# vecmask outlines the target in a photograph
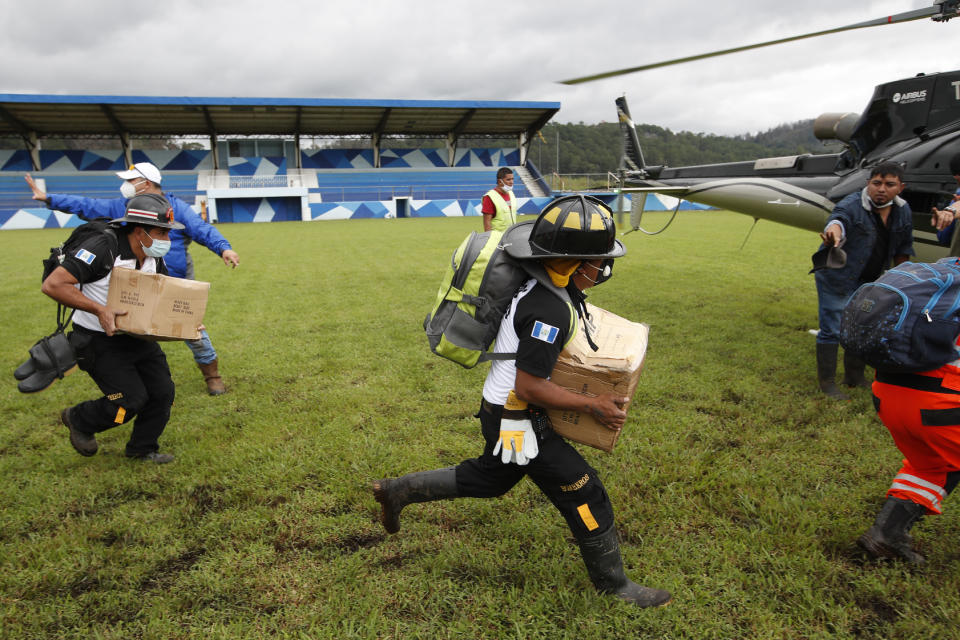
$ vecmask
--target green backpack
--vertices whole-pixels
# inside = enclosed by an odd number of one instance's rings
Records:
[[[499,230],[480,233],[474,231],[465,239],[454,253],[442,281],[433,307],[423,323],[432,352],[470,369],[483,361],[499,359],[514,359],[516,353],[491,353],[490,349],[497,335],[502,321],[515,293],[526,280],[533,277],[571,306],[570,299],[566,291],[553,285],[538,262],[516,261],[507,254],[499,244],[503,234]],[[571,324],[575,328],[576,314],[571,312]]]

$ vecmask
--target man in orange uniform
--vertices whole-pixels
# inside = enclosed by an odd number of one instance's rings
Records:
[[[960,358],[937,369],[917,374],[888,372],[878,368],[872,387],[878,415],[891,434],[897,447],[906,457],[887,494],[887,498],[873,526],[859,538],[858,544],[873,557],[901,558],[915,565],[925,564],[925,557],[914,548],[908,531],[926,514],[941,514],[941,503],[960,481]]]

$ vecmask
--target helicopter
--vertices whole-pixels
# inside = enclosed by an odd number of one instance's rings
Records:
[[[625,97],[615,99],[622,136],[621,173],[622,193],[631,193],[631,227],[640,231],[646,193],[654,192],[752,216],[755,223],[762,219],[820,232],[837,201],[865,186],[872,167],[891,160],[904,167],[907,189],[902,195],[913,211],[914,248],[918,259],[931,262],[954,251],[938,243],[929,212],[951,198],[958,186],[949,169],[949,158],[960,150],[960,70],[909,77],[877,85],[863,113],[826,113],[814,120],[814,134],[818,139],[839,141],[845,147],[838,153],[808,154],[736,162],[679,167],[646,165],[638,137]],[[583,77],[563,82],[574,84],[843,31],[927,18],[943,22],[957,16],[960,0],[945,0],[923,9],[828,30]],[[954,233],[954,245],[960,245],[960,233]]]

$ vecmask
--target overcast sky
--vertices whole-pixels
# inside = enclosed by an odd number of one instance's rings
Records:
[[[667,0],[540,0],[494,3],[459,0],[357,0],[348,3],[319,0],[167,0],[151,3],[87,0],[83,2],[0,0],[0,92],[169,96],[517,100],[561,102],[555,122],[615,121],[613,98],[626,93],[635,121],[688,131],[725,134],[751,133],[832,111],[862,111],[877,84],[917,74],[959,69],[960,18],[944,23],[923,20],[838,34],[570,87],[558,84],[558,80],[845,25],[931,5],[928,0],[727,0],[680,3]]]

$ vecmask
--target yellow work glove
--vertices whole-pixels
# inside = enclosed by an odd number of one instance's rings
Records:
[[[519,465],[525,465],[539,454],[538,443],[530,420],[501,419],[499,438],[492,452],[494,456],[499,454],[504,464],[515,463]]]

